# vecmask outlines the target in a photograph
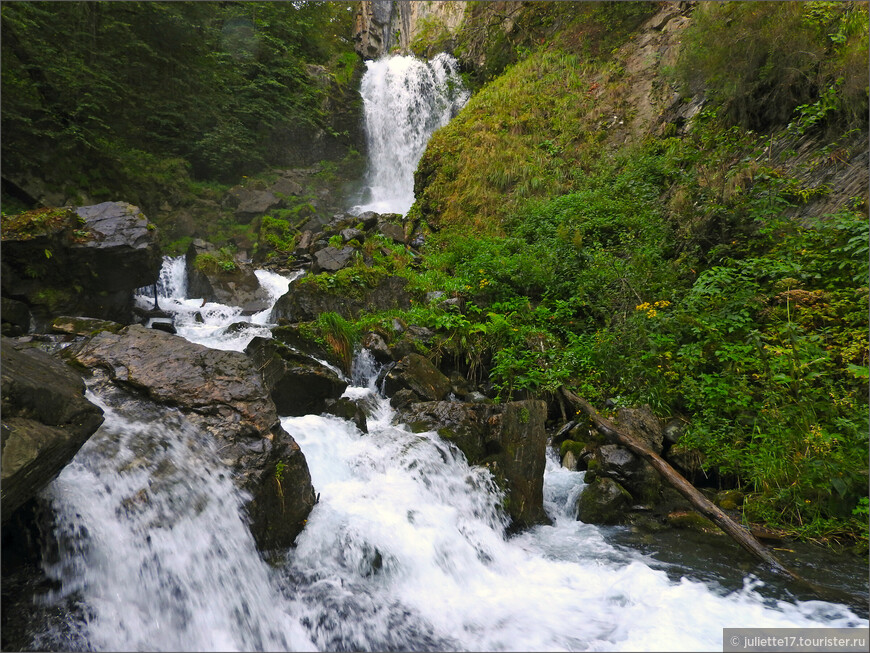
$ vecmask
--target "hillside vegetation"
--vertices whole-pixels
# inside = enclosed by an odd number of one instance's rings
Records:
[[[855,196],[844,196],[840,182],[867,166],[867,4],[812,2],[808,3],[700,3],[683,29],[679,16],[661,30],[634,31],[650,5],[550,15],[548,38],[503,41],[505,68],[483,84],[457,118],[432,138],[415,176],[417,202],[408,215],[431,229],[420,269],[409,274],[420,289],[438,289],[465,300],[464,311],[434,303],[414,309],[406,318],[437,329],[442,338],[430,355],[456,357],[471,373],[490,380],[502,400],[533,394],[552,397],[562,384],[576,389],[595,403],[648,404],[661,416],[678,416],[687,426],[679,447],[695,459],[708,484],[745,490],[744,516],[807,538],[867,537],[868,370],[867,323],[868,237],[866,181]],[[652,75],[649,94],[639,98],[635,89]],[[609,21],[612,30],[591,29]],[[471,21],[465,30],[485,29]]]
[[[362,67],[350,41],[353,3],[229,2],[10,2],[2,6],[2,104],[4,205],[28,208],[42,195],[84,202],[123,199],[139,204],[153,215],[160,203],[197,191],[199,186],[237,182],[242,175],[252,175],[270,166],[309,165],[319,152],[309,144],[318,139],[336,151],[346,151],[354,142],[345,125],[355,93]]]
[[[457,117],[433,136],[415,174],[415,196],[404,234],[425,235],[425,244],[414,251],[388,237],[354,241],[356,263],[333,274],[312,275],[306,282],[328,290],[363,293],[391,274],[405,276],[416,300],[410,310],[365,315],[351,322],[327,313],[306,327],[325,341],[339,339],[346,356],[350,342],[371,328],[389,335],[396,318],[434,330],[435,337],[417,349],[486,389],[497,402],[532,396],[548,398],[552,416],[568,421],[558,390],[567,386],[599,407],[649,404],[656,414],[682,425],[677,449],[703,485],[744,491],[743,517],[806,539],[868,539],[868,10],[866,2],[469,2],[460,32],[415,41],[421,50],[436,42],[452,47],[475,94]],[[278,182],[276,167],[328,162],[311,175],[332,177],[343,154],[355,153],[348,128],[362,64],[351,48],[351,3],[15,2],[2,6],[3,229],[13,224],[7,214],[36,204],[32,189],[72,201],[121,199],[160,210],[168,223],[195,197],[202,202],[196,230],[181,234],[178,251],[196,234],[224,247],[237,236],[260,243],[253,257],[289,264],[298,245],[296,229],[314,213],[315,189],[302,189],[291,204],[244,223],[226,205],[229,185],[248,175],[247,190],[263,190]],[[202,264],[235,266],[232,247]]]

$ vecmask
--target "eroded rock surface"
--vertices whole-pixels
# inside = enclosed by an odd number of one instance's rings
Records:
[[[293,438],[281,427],[275,406],[252,360],[241,352],[214,350],[163,332],[133,325],[116,334],[103,332],[64,351],[65,355],[83,366],[105,373],[104,383],[131,391],[160,404],[176,407],[192,422],[220,440],[220,456],[232,471],[234,483],[252,496],[247,506],[252,532],[260,549],[277,549],[289,546],[301,530],[315,500],[306,459]]]

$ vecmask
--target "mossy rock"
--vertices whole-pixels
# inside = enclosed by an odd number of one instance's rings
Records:
[[[560,458],[564,458],[569,451],[579,460],[585,448],[585,443],[579,442],[572,440],[564,440],[560,446]]]
[[[715,535],[722,535],[723,533],[712,521],[696,512],[692,511],[677,511],[667,515],[667,523],[672,527],[681,529],[692,530],[697,532]]]
[[[51,321],[51,327],[54,332],[85,336],[90,336],[105,331],[113,333],[118,333],[125,326],[116,322],[105,320],[100,320],[95,318],[81,317],[60,316]]]
[[[578,500],[578,519],[586,523],[599,524],[614,524],[625,523],[627,516],[627,511],[632,502],[632,498],[628,491],[615,481],[607,478],[597,478],[594,482],[584,489]]]
[[[744,499],[744,495],[741,491],[734,489],[736,490],[726,490],[719,492],[716,496],[715,503],[724,510],[735,510],[742,505]]]

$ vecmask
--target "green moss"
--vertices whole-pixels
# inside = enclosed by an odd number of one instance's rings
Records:
[[[715,534],[722,535],[723,533],[711,520],[693,511],[679,512],[672,513],[667,516],[667,520],[670,525],[675,528],[685,529],[708,534]]]
[[[224,247],[214,252],[209,252],[198,254],[194,262],[194,267],[201,272],[208,274],[216,274],[236,271],[239,269],[233,253],[232,249],[228,247]]]
[[[57,310],[67,306],[72,302],[75,296],[74,291],[68,288],[61,288],[48,286],[44,286],[37,291],[33,296],[33,302],[36,304],[41,304],[45,306],[52,312],[56,312]]]
[[[571,440],[564,440],[560,446],[560,458],[564,458],[569,451],[573,453],[578,460],[585,448],[585,444],[584,443]],[[590,461],[590,467],[592,462]]]
[[[71,209],[67,207],[59,208],[42,208],[24,212],[17,215],[9,216],[3,214],[0,220],[0,239],[5,240],[28,240],[59,232],[69,227],[79,224],[77,214]]]
[[[386,269],[379,267],[367,267],[360,265],[344,268],[333,273],[325,272],[315,275],[306,276],[299,281],[298,285],[305,285],[310,284],[315,285],[321,290],[331,294],[362,297],[365,292],[376,287],[380,281],[389,275]]]

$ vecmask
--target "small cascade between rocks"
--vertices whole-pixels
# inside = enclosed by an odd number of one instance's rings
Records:
[[[272,308],[277,299],[287,292],[292,281],[302,275],[302,271],[295,272],[286,277],[268,270],[255,270],[260,285],[267,291],[270,300],[268,308],[250,315],[246,314],[241,307],[227,305],[216,302],[206,302],[201,298],[187,298],[187,276],[184,256],[165,257],[157,285],[159,307],[172,315],[177,334],[192,342],[218,349],[242,351],[255,336],[270,337],[269,319]],[[147,287],[139,290],[135,298],[137,306],[145,312],[154,306],[153,288]]]
[[[842,605],[801,600],[734,569],[719,576],[662,561],[612,540],[621,527],[602,528],[576,521],[575,508],[585,473],[565,470],[551,453],[544,476],[544,507],[553,523],[508,536],[500,492],[487,468],[470,466],[458,448],[434,432],[417,433],[395,421],[395,412],[375,386],[379,367],[367,351],[356,353],[345,396],[368,406],[368,434],[349,421],[327,414],[280,418],[303,451],[319,498],[293,548],[264,560],[255,548],[242,507],[246,496],[234,486],[214,440],[175,411],[138,398],[91,395],[107,413],[104,424],[43,494],[55,510],[55,547],[44,555],[43,568],[53,587],[36,597],[30,648],[44,650],[330,650],[334,651],[513,650],[722,650],[722,627],[856,627],[869,623]],[[357,210],[405,212],[413,200],[412,172],[428,136],[460,107],[467,95],[455,83],[455,63],[441,55],[429,64],[402,56],[370,63],[362,94],[385,131],[372,146],[371,198]],[[160,307],[174,314],[178,335],[211,348],[242,351],[255,335],[269,336],[270,309],[246,316],[240,308],[187,297],[183,257],[165,259],[158,287]],[[267,271],[256,272],[275,302],[292,280]],[[154,296],[143,290],[136,301],[144,310],[153,306]]]

